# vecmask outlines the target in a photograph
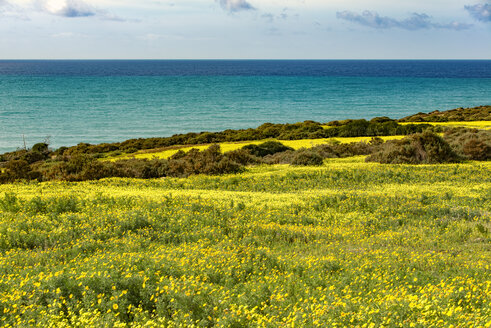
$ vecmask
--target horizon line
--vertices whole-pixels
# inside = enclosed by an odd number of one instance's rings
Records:
[[[187,58],[20,58],[16,59],[12,58],[0,58],[0,61],[383,61],[440,61],[444,60],[451,61],[491,61],[491,58],[357,58],[292,58],[237,58]]]

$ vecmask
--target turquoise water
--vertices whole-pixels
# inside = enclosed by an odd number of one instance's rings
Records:
[[[180,133],[255,127],[265,122],[276,122],[280,123],[313,120],[323,122],[339,119],[384,116],[398,118],[419,112],[491,104],[491,77],[457,78],[381,76],[318,76],[314,74],[289,76],[281,75],[168,75],[148,76],[108,74],[104,76],[70,75],[0,74],[0,152],[10,151],[22,146],[24,134],[28,146],[43,141],[48,135],[53,147],[73,145],[82,142],[96,143],[122,141],[130,138],[164,136]]]

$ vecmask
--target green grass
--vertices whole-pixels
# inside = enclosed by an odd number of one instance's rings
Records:
[[[327,160],[322,167],[259,166],[250,168],[244,174],[221,176],[194,176],[187,179],[170,178],[155,180],[112,179],[74,183],[63,182],[21,183],[0,186],[0,326],[75,327],[362,327],[480,327],[490,323],[491,279],[491,162],[439,165],[383,165],[365,162],[363,157]]]

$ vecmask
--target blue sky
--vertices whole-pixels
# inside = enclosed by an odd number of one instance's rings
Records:
[[[215,58],[235,59],[239,58],[324,59],[491,59],[491,0],[372,0],[168,0],[0,0],[0,59],[87,59],[208,59]]]

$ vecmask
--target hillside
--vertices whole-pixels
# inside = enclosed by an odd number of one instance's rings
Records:
[[[451,122],[474,121],[491,121],[491,106],[477,106],[479,107],[467,108],[460,108],[444,111],[440,111],[436,110],[429,113],[420,113],[409,116],[398,120],[400,122]]]
[[[0,320],[2,326],[72,327],[326,327],[343,326],[374,327],[445,326],[474,327],[485,326],[491,317],[490,220],[491,162],[419,166],[366,163],[359,156],[345,159],[328,159],[322,167],[297,167],[281,165],[251,167],[248,172],[236,175],[212,176],[199,175],[183,179],[170,178],[155,180],[124,179],[78,182],[21,183],[0,185]]]

